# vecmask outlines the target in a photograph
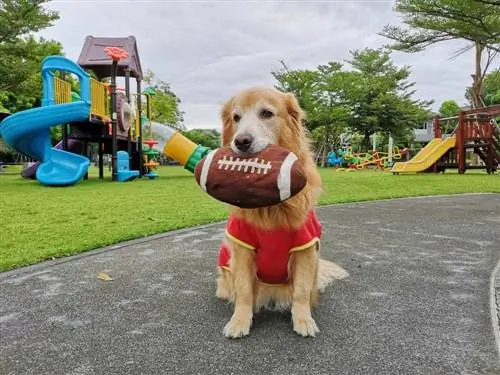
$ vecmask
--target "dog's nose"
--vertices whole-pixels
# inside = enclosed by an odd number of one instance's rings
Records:
[[[253,137],[247,134],[243,134],[237,136],[234,141],[235,145],[240,151],[245,152],[249,149],[253,140]]]

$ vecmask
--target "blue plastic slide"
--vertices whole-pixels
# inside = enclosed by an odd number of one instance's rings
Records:
[[[54,126],[74,122],[88,120],[90,113],[90,79],[88,74],[79,66],[70,60],[62,56],[50,56],[42,62],[42,75],[44,90],[44,94],[41,107],[16,113],[4,119],[0,124],[0,133],[4,141],[19,152],[41,162],[36,172],[36,178],[41,184],[51,186],[66,186],[75,184],[87,173],[90,162],[86,157],[51,147],[50,139],[50,128]],[[54,98],[54,75],[52,70],[66,71],[77,75],[80,80],[80,96],[82,100],[63,104],[56,104]]]

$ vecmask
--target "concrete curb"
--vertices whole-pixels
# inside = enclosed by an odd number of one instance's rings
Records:
[[[500,364],[500,316],[500,259],[499,259],[496,266],[491,275],[490,280],[490,312],[491,316],[492,328],[495,340],[496,347],[498,354],[498,360]]]
[[[34,271],[41,268],[50,268],[63,263],[79,260],[83,258],[94,256],[110,251],[133,245],[145,243],[151,241],[185,233],[191,231],[204,229],[223,224],[225,220],[217,222],[189,227],[134,239],[107,246],[100,248],[87,250],[81,253],[51,260],[48,260],[7,271],[0,272],[0,280],[1,280],[24,273]],[[374,204],[382,202],[408,200],[414,200],[434,198],[434,199],[459,196],[492,195],[499,195],[499,193],[464,193],[437,195],[416,196],[410,197],[392,198],[352,202],[327,204],[318,206],[317,209],[321,210],[325,208],[366,204]]]

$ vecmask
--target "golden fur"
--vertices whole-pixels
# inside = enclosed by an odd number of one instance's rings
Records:
[[[317,302],[317,292],[334,280],[347,277],[347,272],[333,263],[318,258],[319,246],[315,245],[307,249],[295,252],[291,256],[289,265],[291,278],[288,283],[281,285],[270,285],[262,283],[256,278],[252,252],[226,238],[225,240],[230,250],[230,261],[229,270],[221,269],[217,283],[216,297],[232,302],[234,306],[233,316],[224,329],[225,336],[234,338],[248,335],[252,324],[253,314],[262,308],[291,309],[293,326],[294,331],[303,336],[315,336],[319,331],[311,314],[311,309]],[[272,129],[272,137],[277,144],[295,153],[306,173],[308,181],[306,186],[299,194],[280,204],[263,208],[252,209],[230,208],[231,212],[259,227],[269,229],[277,227],[298,228],[306,219],[308,212],[315,207],[322,188],[322,182],[316,167],[309,140],[303,125],[304,114],[293,94],[281,92],[272,88],[254,87],[243,91],[234,96],[223,105],[221,113],[223,127],[222,146],[230,145],[239,128],[233,118],[236,108],[243,113],[250,113],[258,111],[263,107],[272,108],[274,116],[264,124],[267,129]],[[252,122],[247,127],[253,127]]]

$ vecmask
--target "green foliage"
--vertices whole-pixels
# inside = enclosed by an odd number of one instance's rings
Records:
[[[5,113],[9,112],[2,104],[2,98],[4,94],[5,93],[0,93],[0,112],[4,112]]]
[[[50,128],[50,132],[51,140],[52,145],[56,145],[58,142],[62,140],[62,126],[55,126]]]
[[[62,48],[61,43],[41,38],[37,39],[31,35],[25,38],[19,38],[14,44],[6,43],[0,44],[0,76],[3,78],[0,81],[0,104],[12,113],[39,105],[42,94],[42,83],[40,71],[40,66],[43,59],[49,55],[62,55]]]
[[[353,69],[345,70],[341,62],[330,62],[319,66],[314,70],[291,70],[283,64],[282,70],[272,72],[273,77],[277,80],[276,86],[279,90],[292,92],[298,97],[299,103],[307,114],[306,125],[311,132],[312,137],[317,146],[323,137],[323,144],[329,149],[333,144],[338,145],[342,134],[348,130],[362,134],[365,150],[370,148],[370,136],[376,132],[392,133],[393,137],[403,140],[411,139],[413,135],[412,129],[427,119],[428,113],[427,106],[433,102],[415,101],[411,97],[414,93],[411,89],[415,84],[408,82],[410,71],[408,67],[399,68],[391,62],[390,52],[382,49],[365,49],[351,52],[352,59],[348,62]]]
[[[444,41],[460,39],[480,44],[486,47],[495,47],[500,41],[500,16],[500,8],[492,5],[479,2],[475,0],[397,0],[394,10],[402,15],[403,23],[407,25],[409,29],[398,26],[386,25],[380,34],[395,41],[393,48],[404,51],[411,52],[421,51],[431,45]]]
[[[40,72],[40,63],[47,55],[62,54],[62,47],[60,43],[52,40],[38,39],[28,34],[39,31],[52,25],[59,18],[58,13],[44,8],[47,1],[25,0],[3,0],[0,5],[0,78],[0,106],[11,112],[16,112],[39,104],[42,91]]]
[[[305,121],[305,125],[311,131],[319,127],[325,126],[329,129],[323,131],[324,137],[338,138],[345,124],[349,109],[344,106],[337,94],[341,91],[344,85],[343,76],[341,69],[342,65],[335,62],[331,62],[325,65],[318,66],[316,70],[290,70],[283,61],[282,66],[279,70],[270,72],[277,82],[275,87],[281,91],[294,93],[298,100],[300,106],[304,109],[307,114]]]
[[[456,116],[458,115],[460,111],[460,107],[455,100],[445,100],[441,105],[439,109],[439,114],[443,117],[451,117]]]
[[[220,133],[215,130],[193,129],[183,132],[183,135],[195,143],[213,149],[220,147]]]
[[[431,45],[445,41],[454,40],[463,40],[468,42],[466,46],[458,51],[457,56],[475,47],[475,68],[472,76],[473,82],[472,88],[469,92],[471,104],[475,107],[480,107],[484,105],[482,86],[483,79],[489,67],[496,55],[500,50],[499,46],[500,40],[500,7],[483,1],[471,0],[396,0],[395,10],[403,17],[403,22],[408,28],[397,26],[386,25],[380,34],[394,41],[393,49],[412,53],[421,51]]]
[[[44,4],[50,2],[45,0],[3,0],[0,4],[0,43],[15,43],[20,36],[33,32],[37,32],[48,27],[53,25],[54,21],[58,20],[59,16],[57,12],[45,8]]]
[[[485,76],[483,84],[483,88],[485,103],[487,105],[491,105],[500,104],[500,70],[496,69]]]
[[[484,98],[484,105],[488,106],[500,104],[500,69],[496,69],[485,75],[483,82],[482,87]],[[465,96],[471,103],[472,101],[472,87],[467,87],[466,89]]]
[[[323,125],[315,127],[312,131],[311,130],[309,135],[313,143],[313,145],[315,149],[319,149],[321,146],[325,144],[325,139],[327,139],[326,132],[326,127]],[[329,144],[327,141],[327,146],[329,146]],[[330,149],[330,146],[326,148]]]
[[[391,133],[393,137],[408,138],[414,129],[427,119],[429,112],[427,108],[433,101],[421,101],[412,99],[414,82],[407,82],[411,73],[408,67],[397,67],[391,60],[390,51],[379,49],[367,49],[352,52],[353,58],[349,62],[354,69],[351,74],[354,78],[355,84],[349,87],[346,98],[349,107],[353,109],[348,120],[350,128],[364,135],[364,147],[369,148],[370,144],[369,137],[376,132]]]
[[[152,97],[152,109],[151,120],[154,121],[167,124],[179,130],[185,130],[185,126],[183,123],[184,119],[183,118],[184,113],[179,108],[180,100],[171,89],[169,83],[155,77],[155,73],[149,70],[145,73],[144,82],[149,85],[153,89],[155,93]]]
[[[345,128],[349,109],[341,102],[339,94],[344,86],[343,75],[340,63],[334,62],[318,66],[316,70],[290,70],[282,60],[280,69],[271,73],[277,82],[275,87],[282,91],[294,93],[300,105],[306,113],[305,125],[310,132],[314,143],[318,149],[323,145],[322,165],[324,165],[326,154],[333,144],[338,144],[342,133]]]
[[[439,110],[440,117],[451,117],[458,116],[460,111],[460,106],[453,100],[447,100],[442,103]],[[455,128],[457,124],[456,118],[451,120],[445,120],[441,121],[441,127],[444,134],[448,134],[452,132]]]

